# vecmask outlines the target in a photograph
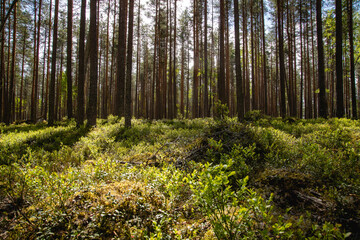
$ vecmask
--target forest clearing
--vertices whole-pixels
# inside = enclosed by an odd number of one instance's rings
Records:
[[[53,128],[43,124],[32,125],[26,124],[1,126],[0,213],[0,236],[5,239],[273,239],[342,239],[350,235],[350,239],[358,239],[360,219],[359,205],[360,167],[360,122],[356,120],[338,119],[297,120],[266,117],[255,111],[245,115],[246,121],[242,124],[231,118],[215,121],[209,118],[190,120],[133,120],[133,128],[124,128],[124,121],[112,116],[105,120],[98,120],[95,128],[77,128],[74,121],[58,122]]]

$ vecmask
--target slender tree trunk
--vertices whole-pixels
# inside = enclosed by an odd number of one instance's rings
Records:
[[[67,36],[67,115],[70,120],[73,116],[72,101],[72,28],[72,24],[73,18],[72,20],[73,12],[72,14],[73,8],[73,0],[68,0],[68,15]]]
[[[38,98],[38,81],[39,75],[38,71],[39,65],[39,60],[40,40],[40,34],[41,18],[42,0],[40,0],[39,4],[39,8],[37,28],[36,47],[35,62],[34,60],[35,65],[34,70],[34,79],[32,95],[31,110],[31,120],[34,124],[36,122],[37,118]]]
[[[209,115],[209,105],[208,101],[209,97],[208,90],[208,38],[207,17],[207,13],[208,9],[207,0],[205,0],[204,3],[204,117],[208,117]]]
[[[47,65],[46,70],[47,68],[46,81],[45,94],[44,111],[44,119],[48,119],[48,106],[49,88],[50,69],[50,62],[51,44],[50,45],[51,40],[52,18],[52,0],[50,0],[50,8],[49,13],[50,11],[49,22],[49,36],[48,41],[47,60]]]
[[[125,127],[131,127],[131,119],[132,115],[131,108],[131,95],[132,67],[132,60],[133,40],[133,32],[134,4],[134,0],[130,0],[129,7],[129,16],[128,35],[128,39],[127,60],[127,64],[126,85],[126,89],[125,116]]]
[[[13,95],[15,92],[15,69],[16,43],[17,23],[17,5],[16,7],[15,5],[13,17],[14,16],[13,22],[14,20],[13,27],[13,37],[12,56],[11,64],[10,79],[8,95],[8,102],[9,106],[8,109],[7,116],[5,123],[8,124],[14,119],[15,112],[12,111],[13,101]],[[10,48],[10,44],[8,47]]]
[[[124,105],[125,97],[124,99],[125,89],[125,77],[126,55],[126,37],[127,15],[127,0],[120,0],[119,27],[118,51],[117,62],[117,86],[115,106],[115,114],[120,117],[124,115]]]
[[[159,97],[155,98],[155,83],[157,87],[156,90],[156,96],[160,96],[157,94],[159,94],[159,79],[157,76],[157,72],[158,68],[157,67],[157,63],[158,49],[158,41],[159,43],[158,37],[159,33],[158,22],[160,17],[159,15],[158,4],[158,0],[156,0],[156,12],[154,28],[155,28],[155,39],[154,44],[153,65],[153,75],[151,89],[150,110],[150,117],[151,119],[158,118],[159,106],[159,101],[160,101]]]
[[[78,77],[78,86],[77,107],[77,125],[82,125],[84,121],[85,115],[85,102],[84,98],[85,72],[86,71],[85,66],[85,32],[86,10],[86,0],[82,0],[81,5],[80,29],[79,42],[79,61],[78,65],[79,67],[78,72],[79,70]]]
[[[358,118],[357,113],[357,103],[356,96],[355,75],[355,70],[354,49],[354,43],[353,22],[353,2],[352,0],[348,0],[348,15],[349,23],[348,21],[349,27],[348,25],[349,30],[350,58],[350,68],[351,88],[351,92],[352,112],[352,116],[355,120],[356,119]]]
[[[139,117],[139,96],[141,96],[141,94],[138,94],[140,82],[140,69],[141,71],[140,64],[140,54],[141,50],[140,49],[141,47],[140,42],[141,44],[140,35],[140,0],[138,1],[137,26],[137,41],[136,60],[136,77],[135,96],[135,109],[134,114],[136,119],[137,118]]]
[[[219,65],[218,85],[218,97],[221,103],[224,104],[226,103],[225,88],[225,42],[224,38],[225,22],[225,2],[224,0],[220,0],[220,9],[219,38],[219,49],[220,53],[219,57],[220,67]]]
[[[228,4],[228,0],[225,0],[225,16],[224,14],[225,20],[225,29],[224,27],[225,35],[225,81],[225,102],[224,102],[228,107],[230,111],[231,109],[231,105],[230,98],[231,100],[230,93],[230,81],[231,83],[230,77],[231,79],[230,70],[230,46],[229,39],[229,12],[228,8],[229,8]]]
[[[102,99],[102,107],[101,116],[103,119],[107,118],[108,112],[109,92],[108,94],[109,85],[108,87],[109,77],[109,32],[110,16],[111,0],[109,0],[108,5],[107,20],[107,24],[106,43],[105,64],[105,71],[104,76],[105,74],[105,80],[103,88]]]
[[[251,34],[250,32],[251,50],[251,73],[252,87],[251,91],[252,93],[252,97],[251,101],[252,105],[252,110],[253,110],[257,109],[256,102],[256,91],[255,89],[257,85],[255,81],[255,54],[255,48],[254,44],[255,40],[254,34],[255,34],[254,26],[254,22],[253,9],[254,2],[252,0],[250,10],[250,28]]]
[[[302,1],[300,1],[300,53],[301,69],[300,76],[301,74],[300,85],[300,99],[299,110],[299,114],[300,118],[303,118],[303,103],[304,95],[303,97],[304,85],[304,70],[303,47],[303,39],[302,20]]]
[[[172,101],[173,95],[173,72],[172,74],[173,67],[172,60],[173,62],[172,55],[173,46],[172,43],[172,18],[171,14],[172,10],[171,5],[171,0],[170,2],[170,11],[167,12],[169,13],[170,12],[170,23],[168,24],[170,27],[170,31],[168,31],[170,45],[169,50],[169,56],[170,54],[169,63],[169,72],[168,76],[169,80],[168,89],[168,103],[167,101],[168,107],[168,115],[169,119],[173,119],[173,99]],[[168,0],[167,3],[169,2]]]
[[[199,105],[198,100],[199,100],[198,96],[199,76],[199,39],[198,41],[199,36],[198,31],[199,33],[198,27],[199,29],[199,19],[198,15],[199,13],[198,4],[198,0],[194,1],[194,52],[194,62],[193,79],[194,77],[193,84],[193,96],[192,117],[194,118],[198,118],[199,116]]]
[[[243,85],[244,89],[244,96],[245,100],[244,101],[245,113],[249,111],[250,111],[250,85],[249,81],[248,56],[248,38],[247,40],[248,35],[247,22],[248,22],[247,11],[247,1],[243,0],[242,12],[243,22],[243,65],[244,73],[243,77],[244,81]]]
[[[239,5],[238,0],[234,0],[234,11],[235,31],[235,54],[236,74],[236,82],[237,90],[236,94],[237,96],[237,106],[238,120],[241,121],[244,119],[244,102],[242,77],[241,67],[240,50],[239,28]]]
[[[263,55],[263,84],[264,90],[263,103],[265,111],[264,110],[265,114],[269,114],[268,109],[268,94],[267,87],[268,89],[267,78],[267,66],[266,51],[266,47],[265,28],[265,23],[264,4],[264,0],[261,0],[262,22],[262,31]]]
[[[22,60],[21,75],[20,90],[19,97],[20,101],[19,99],[18,117],[16,117],[20,120],[22,120],[22,111],[23,105],[22,107],[23,99],[23,89],[24,75],[25,57],[26,43],[27,33],[25,29],[24,32],[23,40],[22,55]]]
[[[174,48],[173,55],[174,55],[173,60],[173,82],[173,117],[176,118],[177,118],[177,92],[176,69],[176,58],[177,34],[177,0],[174,0],[174,40],[173,39],[174,44]]]
[[[91,50],[90,53],[90,85],[89,100],[87,108],[87,112],[88,126],[92,126],[96,125],[97,109],[97,89],[98,67],[98,49],[97,26],[97,0],[90,0],[90,18],[89,41],[89,45]]]
[[[322,7],[321,4],[322,0],[317,0],[316,3],[316,8],[317,26],[317,30],[318,52],[318,73],[319,91],[320,89],[319,96],[319,116],[325,118],[327,118],[327,107],[326,94],[325,89],[326,91],[325,82],[325,71],[324,50],[323,44],[322,23],[322,15],[321,11]]]
[[[0,44],[1,42],[0,57],[0,121],[1,121],[5,120],[2,118],[4,117],[3,112],[4,108],[4,104],[3,97],[4,99],[5,81],[5,63],[4,65],[5,60],[4,55],[5,55],[4,50],[4,44],[5,40],[6,39],[1,39]],[[1,14],[1,19],[4,19],[5,17],[5,1],[1,1],[0,3],[1,5],[0,16]],[[5,32],[3,27],[1,30],[1,38],[3,38],[5,36]]]
[[[278,22],[278,27],[279,47],[279,51],[280,71],[280,90],[281,94],[280,109],[281,117],[285,117],[286,115],[286,109],[285,88],[285,71],[284,54],[283,31],[283,27],[282,12],[283,14],[282,8],[282,4],[283,4],[282,0],[277,0],[277,4]]]
[[[56,57],[57,53],[58,23],[58,18],[59,0],[55,0],[55,8],[53,36],[53,42],[52,59],[51,74],[51,78],[49,92],[49,122],[48,120],[49,125],[53,125],[54,124],[55,116],[55,91],[56,71]]]
[[[184,40],[182,40],[181,57],[181,72],[180,89],[180,111],[182,116],[184,116],[184,84],[185,72],[184,74],[185,66],[185,53],[184,44]]]
[[[342,48],[342,2],[341,0],[337,0],[335,1],[336,5],[335,7],[336,19],[336,116],[339,118],[344,117],[344,113],[343,86],[343,69]]]

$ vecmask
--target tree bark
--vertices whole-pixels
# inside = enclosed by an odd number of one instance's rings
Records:
[[[356,96],[355,75],[355,65],[354,54],[354,50],[353,21],[353,2],[352,0],[348,0],[348,15],[349,23],[348,21],[349,27],[348,25],[349,30],[349,34],[350,54],[350,71],[351,91],[352,112],[352,116],[355,120],[356,119],[358,118],[357,113],[357,101]]]
[[[9,81],[10,79],[8,94],[8,102],[9,106],[8,109],[9,111],[5,113],[7,116],[4,123],[9,124],[14,118],[15,112],[11,110],[14,103],[13,100],[13,94],[15,94],[15,69],[16,43],[17,23],[17,6],[15,6],[14,9],[14,17],[13,22],[14,20],[13,27],[13,37],[12,56],[10,76]]]
[[[234,11],[235,31],[235,54],[236,74],[236,81],[237,93],[236,91],[237,99],[237,108],[238,120],[241,121],[244,119],[244,102],[242,77],[240,53],[240,49],[239,28],[239,5],[238,0],[234,0]]]
[[[283,14],[282,8],[282,4],[283,4],[282,0],[277,0],[277,4],[278,24],[279,51],[280,71],[280,90],[281,94],[280,103],[280,109],[281,117],[285,118],[286,114],[286,108],[285,89],[285,73],[284,52],[283,33],[283,29],[282,12]]]
[[[343,69],[342,48],[342,1],[340,0],[336,0],[335,2],[336,26],[336,116],[339,118],[344,117],[344,110],[343,89]]]
[[[87,112],[88,126],[92,126],[96,125],[97,109],[97,89],[98,67],[98,49],[97,26],[97,0],[90,0],[90,18],[89,41],[89,45],[91,50],[90,53],[90,86],[89,99],[87,108]]]
[[[219,49],[220,53],[219,57],[220,67],[219,65],[218,85],[218,98],[222,104],[226,104],[225,87],[225,41],[224,37],[225,23],[225,4],[224,0],[220,0],[220,13],[219,34]]]
[[[68,0],[68,16],[67,37],[67,115],[69,120],[73,117],[72,100],[72,30],[73,12],[72,14],[73,8],[73,0]]]
[[[115,114],[120,117],[124,115],[124,105],[125,97],[124,99],[125,89],[125,81],[126,51],[126,37],[127,15],[127,0],[120,0],[119,27],[118,51],[117,62],[117,88],[115,96],[116,97],[115,106]]]
[[[54,124],[55,116],[55,91],[56,71],[56,62],[57,48],[58,28],[58,18],[59,0],[55,0],[55,10],[54,17],[53,42],[52,57],[51,76],[49,92],[49,122],[48,120],[49,125],[53,125]]]
[[[126,83],[126,95],[125,100],[126,98],[125,107],[125,127],[131,128],[131,119],[132,115],[131,106],[131,88],[132,82],[131,84],[132,78],[132,61],[133,41],[133,32],[134,4],[134,0],[130,0],[129,7],[129,16],[128,35],[128,39],[127,58],[127,62]]]
[[[325,76],[325,72],[324,51],[323,41],[322,26],[322,12],[321,14],[322,5],[321,0],[317,0],[316,3],[316,10],[317,26],[317,30],[318,52],[318,72],[319,94],[319,116],[323,118],[327,118],[327,105],[326,97]]]

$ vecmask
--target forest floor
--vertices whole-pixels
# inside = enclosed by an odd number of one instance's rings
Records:
[[[83,127],[77,128],[74,121],[63,121],[50,128],[46,123],[0,126],[0,238],[5,239],[273,239],[360,239],[360,138],[360,121],[345,119],[313,120],[283,119],[264,116],[257,112],[250,112],[242,124],[231,118],[220,120],[209,119],[148,121],[144,120],[133,120],[133,128],[125,129],[123,120],[112,116],[104,120],[98,120],[97,127],[90,129]]]

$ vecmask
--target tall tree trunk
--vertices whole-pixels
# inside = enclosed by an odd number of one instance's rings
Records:
[[[348,25],[349,30],[349,34],[350,54],[350,64],[351,92],[352,112],[352,116],[355,120],[356,119],[358,118],[357,113],[357,101],[356,96],[355,75],[355,69],[354,50],[354,46],[353,25],[353,2],[352,0],[348,0],[348,15],[349,23],[348,21],[349,27]]]
[[[318,75],[319,91],[320,89],[319,96],[319,116],[323,118],[327,118],[327,105],[326,96],[325,75],[325,69],[323,40],[322,27],[322,12],[321,14],[322,5],[321,0],[317,0],[316,3],[316,10],[317,26],[317,30],[318,52]]]
[[[265,23],[264,4],[264,0],[261,0],[262,22],[262,35],[263,51],[262,55],[263,61],[263,83],[264,93],[263,100],[264,110],[265,114],[268,114],[268,96],[267,90],[268,86],[267,81],[267,68],[266,51],[266,47],[265,28]]]
[[[72,10],[73,12],[73,0],[68,0],[68,16],[67,37],[67,115],[70,120],[73,116],[72,101],[72,24],[73,26],[72,21],[73,15]]]
[[[219,34],[219,48],[220,53],[219,57],[220,67],[219,65],[218,85],[218,97],[221,103],[224,104],[226,103],[225,88],[225,41],[224,37],[225,29],[225,0],[220,0],[220,13]]]
[[[156,0],[156,12],[154,28],[155,28],[155,39],[154,44],[153,65],[153,75],[151,87],[150,111],[150,118],[152,119],[157,118],[158,120],[159,109],[160,105],[159,107],[160,98],[158,97],[155,98],[155,83],[156,85],[156,95],[157,97],[160,91],[159,86],[159,79],[157,73],[158,70],[157,65],[157,58],[159,51],[158,44],[159,46],[159,33],[158,22],[160,17],[159,14],[158,1],[160,0]]]
[[[124,99],[125,89],[125,81],[126,51],[126,37],[127,15],[127,0],[120,0],[119,26],[118,52],[117,61],[117,90],[115,95],[116,99],[115,104],[115,114],[120,117],[124,115],[124,105],[125,97]]]
[[[234,11],[235,31],[235,54],[236,74],[236,82],[237,90],[236,94],[237,96],[237,106],[238,120],[241,121],[244,119],[244,102],[242,77],[241,67],[240,50],[239,28],[239,5],[238,0],[234,0]]]
[[[225,0],[225,16],[224,14],[225,20],[225,29],[224,27],[225,35],[225,82],[225,102],[223,103],[227,104],[229,110],[229,114],[231,109],[231,105],[230,98],[231,100],[230,93],[230,81],[231,76],[230,71],[230,52],[229,33],[229,12],[228,8],[229,8],[228,4],[228,0]]]
[[[343,69],[342,48],[342,2],[341,0],[337,0],[335,1],[336,5],[335,7],[336,19],[336,116],[339,118],[344,117],[344,110],[343,89]]]
[[[90,81],[89,100],[87,108],[87,112],[88,126],[92,126],[96,125],[97,109],[97,89],[98,67],[98,48],[97,25],[97,0],[90,0],[90,18],[89,41],[89,45],[91,50],[90,53]]]
[[[47,65],[46,70],[47,68],[46,80],[45,93],[44,112],[44,119],[48,119],[48,106],[49,88],[50,69],[50,60],[51,46],[50,42],[51,42],[52,16],[52,0],[50,0],[49,19],[49,36],[48,40],[47,59]]]
[[[49,122],[48,120],[49,125],[53,125],[54,124],[55,116],[55,91],[56,71],[56,62],[57,48],[58,28],[58,18],[59,0],[55,0],[55,11],[54,16],[53,43],[52,56],[51,77],[49,92]]]
[[[114,82],[115,73],[114,69],[116,65],[115,52],[115,39],[116,25],[117,5],[117,1],[114,1],[114,11],[113,26],[112,41],[111,60],[110,78],[109,82],[108,99],[108,113],[114,114],[115,110],[114,106],[115,104],[115,100],[114,95],[116,87],[115,80]],[[111,0],[108,1],[111,2]]]
[[[198,90],[199,82],[199,39],[198,41],[199,35],[199,16],[198,18],[199,11],[198,0],[194,1],[194,52],[194,62],[193,79],[194,77],[193,84],[193,96],[192,117],[194,118],[198,118],[199,116]]]
[[[176,118],[177,116],[177,94],[176,73],[176,58],[177,32],[177,0],[174,0],[174,39],[173,41],[174,45],[173,56],[174,54],[173,61],[173,83],[173,117]]]
[[[284,53],[283,32],[283,27],[282,12],[283,14],[282,8],[282,4],[283,4],[282,0],[277,0],[277,4],[278,22],[278,31],[279,51],[280,71],[280,93],[281,91],[280,109],[281,117],[285,117],[286,115],[286,108],[285,89],[285,77],[286,79],[285,72]]]
[[[303,110],[304,88],[304,70],[303,47],[303,38],[302,19],[302,1],[300,0],[300,53],[301,69],[300,76],[301,74],[300,85],[300,96],[299,113],[299,117],[302,118],[303,118]]]
[[[185,53],[184,44],[184,40],[182,40],[181,55],[181,72],[180,89],[180,111],[182,116],[184,116],[184,84],[185,72],[184,74],[185,68]]]
[[[127,62],[126,83],[126,89],[125,116],[125,127],[131,127],[131,119],[132,115],[131,108],[131,88],[132,82],[131,84],[132,78],[132,61],[133,41],[133,32],[134,4],[134,0],[130,0],[129,7],[129,15],[128,36],[128,41],[127,58]]]
[[[170,3],[170,10],[168,11],[168,15],[170,12],[170,23],[168,24],[170,27],[170,31],[168,31],[170,45],[169,50],[169,56],[170,54],[169,61],[169,72],[168,76],[169,80],[168,89],[168,113],[168,117],[169,119],[173,119],[173,99],[172,101],[173,95],[173,72],[172,74],[173,67],[172,60],[173,62],[172,55],[173,46],[172,43],[172,27],[173,29],[172,22],[172,17],[171,12],[172,14],[171,0]],[[168,0],[167,3],[169,2]]]
[[[205,0],[204,3],[204,117],[209,117],[209,105],[208,101],[209,97],[208,90],[208,38],[207,17],[207,13],[208,9],[207,0]]]
[[[85,83],[85,70],[86,72],[85,65],[85,35],[86,7],[86,0],[82,0],[81,5],[80,29],[79,42],[79,61],[78,65],[79,67],[78,72],[79,70],[78,77],[78,86],[77,107],[77,125],[82,125],[84,121],[85,115],[84,87]]]
[[[13,27],[13,37],[12,56],[11,64],[10,79],[8,95],[8,102],[9,106],[8,108],[7,117],[5,123],[8,124],[14,119],[15,112],[12,111],[12,107],[14,103],[12,99],[13,99],[13,95],[15,92],[15,69],[16,43],[17,23],[17,5],[16,7],[15,5],[13,17],[14,16],[13,22],[14,20]],[[10,44],[8,47],[10,48]]]
[[[39,60],[40,40],[40,32],[41,20],[42,0],[39,1],[39,7],[38,20],[37,29],[38,27],[37,33],[36,48],[36,54],[35,58],[36,58],[35,62],[34,79],[34,83],[33,87],[34,87],[33,91],[31,113],[31,120],[34,124],[35,123],[37,119],[38,101],[38,91],[39,67]]]
[[[4,62],[5,60],[4,45],[5,39],[1,39],[0,44],[1,42],[0,57],[0,121],[4,121],[3,116],[4,102],[3,100],[4,96],[5,78],[5,66]],[[1,6],[0,14],[2,19],[6,18],[5,17],[5,1],[2,1],[0,2]],[[5,32],[3,27],[1,30],[1,36],[5,36]]]
[[[108,113],[108,109],[109,95],[108,91],[109,87],[108,85],[109,79],[108,80],[109,72],[109,32],[110,16],[111,0],[109,0],[108,5],[107,20],[107,24],[106,43],[105,64],[105,71],[104,76],[105,74],[105,80],[103,88],[102,99],[102,107],[101,116],[103,119],[107,118]]]
[[[140,82],[140,69],[141,71],[140,64],[140,54],[141,50],[140,49],[141,47],[140,42],[141,44],[140,35],[140,23],[141,25],[140,18],[140,0],[138,1],[137,26],[137,41],[136,60],[136,77],[135,96],[135,113],[134,111],[135,118],[138,118],[139,116],[139,96],[141,96],[141,94],[138,94]]]
[[[19,99],[18,115],[17,119],[22,120],[23,96],[24,75],[25,57],[26,43],[27,33],[25,28],[24,33],[23,40],[22,55],[22,59],[21,76],[20,90],[19,97],[20,101]],[[1,107],[0,110],[1,112]]]
[[[244,89],[244,99],[245,97],[244,103],[245,113],[249,111],[250,111],[250,86],[249,79],[248,58],[248,31],[247,27],[248,28],[247,24],[248,20],[247,13],[247,0],[243,0],[242,12],[243,24],[243,66],[244,72],[243,76],[244,81],[243,85]]]

